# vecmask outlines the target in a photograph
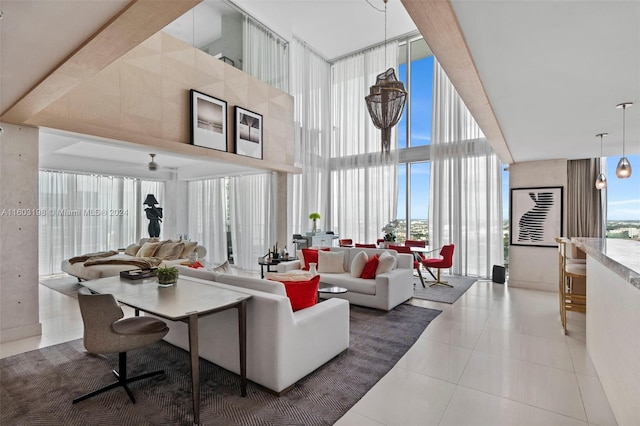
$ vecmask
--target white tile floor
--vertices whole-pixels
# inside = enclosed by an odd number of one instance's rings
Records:
[[[513,288],[485,281],[478,281],[453,305],[414,300],[413,304],[443,311],[425,331],[416,343],[389,373],[360,400],[336,425],[342,426],[368,425],[616,425],[615,420],[585,347],[585,318],[583,314],[569,313],[569,336],[562,335],[558,314],[557,297],[552,293]],[[82,324],[76,300],[40,285],[40,309],[43,332],[41,336],[0,344],[0,358],[82,337]]]

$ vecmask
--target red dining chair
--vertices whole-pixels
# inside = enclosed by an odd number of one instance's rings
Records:
[[[405,240],[405,241],[404,245],[410,247],[420,247],[425,248],[426,246],[426,241],[422,240]]]
[[[438,268],[436,281],[429,285],[431,286],[438,285],[442,285],[450,287],[454,287],[441,279],[441,269],[449,269],[452,265],[452,261],[454,250],[454,243],[449,245],[444,245],[440,250],[440,254],[441,258],[428,258],[423,260],[422,263],[429,271],[433,277],[433,275],[429,268]]]
[[[420,270],[421,264],[421,260],[417,260],[421,258],[418,253],[412,252],[410,247],[406,246],[394,245],[391,244],[387,247],[392,250],[396,250],[399,254],[400,253],[412,254],[414,258],[413,265],[414,269],[417,270],[422,286],[426,288],[424,280]]]
[[[342,247],[353,247],[353,240],[351,239],[339,239],[339,246]]]
[[[378,247],[374,244],[366,244],[356,243],[355,246],[357,248],[375,248]]]

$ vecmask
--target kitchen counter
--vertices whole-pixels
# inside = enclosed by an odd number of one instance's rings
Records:
[[[613,239],[575,237],[571,239],[577,247],[612,271],[621,278],[640,290],[640,241],[625,239]]]
[[[587,299],[586,322],[586,347],[618,424],[623,425],[640,425],[640,335],[640,242],[631,240],[586,238],[572,238],[573,243],[587,254]]]

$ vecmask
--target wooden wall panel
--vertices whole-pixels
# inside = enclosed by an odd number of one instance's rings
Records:
[[[294,101],[292,97],[197,49],[160,31],[156,34],[28,120],[29,125],[50,127],[152,146],[184,154],[205,156],[248,166],[278,171],[299,173],[299,169],[294,167],[293,114]],[[228,102],[228,150],[234,153],[234,106],[238,105],[263,115],[263,160],[256,159],[190,145],[190,111],[189,92],[191,88]]]

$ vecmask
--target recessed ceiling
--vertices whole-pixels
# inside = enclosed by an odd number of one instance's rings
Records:
[[[39,168],[45,169],[125,176],[163,180],[189,180],[260,173],[260,170],[236,165],[232,163],[213,160],[208,158],[182,155],[149,147],[115,141],[51,129],[40,129],[40,149]],[[151,160],[151,153],[156,154],[154,161],[158,164],[158,171],[149,171],[148,164]]]

